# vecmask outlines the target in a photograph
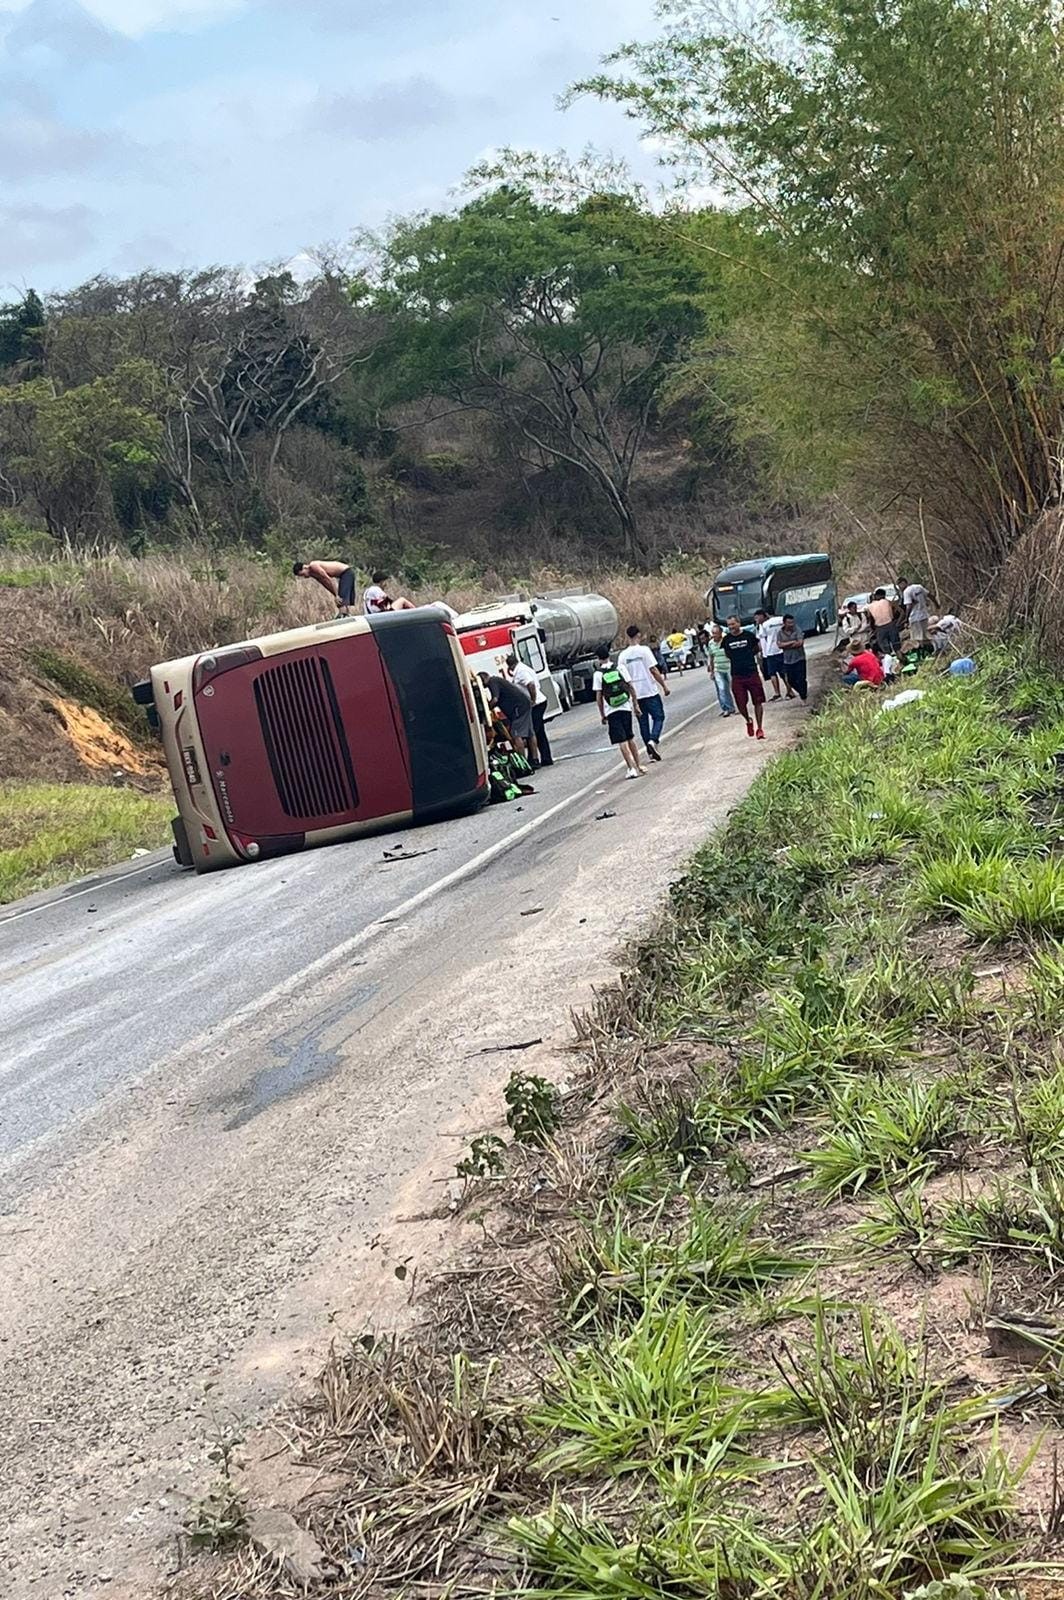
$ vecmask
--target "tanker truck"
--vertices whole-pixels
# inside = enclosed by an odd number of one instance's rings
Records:
[[[590,699],[597,653],[610,647],[618,628],[618,616],[611,602],[603,596],[589,591],[572,591],[529,598],[514,595],[456,616],[453,623],[471,669],[495,674],[503,670],[507,654],[514,653],[536,671],[547,703],[546,716],[550,719],[579,699]]]

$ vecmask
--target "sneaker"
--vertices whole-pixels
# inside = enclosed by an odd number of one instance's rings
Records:
[[[763,728],[758,728],[756,731],[756,738],[762,741],[765,737],[765,734]]]
[[[626,776],[629,781],[637,778],[643,774],[639,771],[631,770],[627,772]]]
[[[746,729],[747,735],[752,737],[754,734],[754,726],[748,719],[746,722]]]
[[[647,746],[647,752],[652,761],[659,762],[663,759],[662,758],[655,744],[652,744]]]

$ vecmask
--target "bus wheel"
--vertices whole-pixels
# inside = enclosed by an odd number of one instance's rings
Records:
[[[175,862],[182,867],[189,868],[195,865],[185,825],[181,817],[174,817],[171,823],[173,838],[172,850]]]

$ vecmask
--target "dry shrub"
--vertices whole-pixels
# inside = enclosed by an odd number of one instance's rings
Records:
[[[997,621],[1027,633],[1036,644],[1041,658],[1054,667],[1064,666],[1064,511],[1056,508],[1043,514],[1017,541],[1001,569],[997,594],[989,606]]]

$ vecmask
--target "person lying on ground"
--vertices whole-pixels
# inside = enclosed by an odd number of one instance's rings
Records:
[[[314,580],[336,599],[338,613],[345,616],[349,614],[355,599],[355,573],[348,564],[335,559],[305,561],[296,559],[291,566],[295,577]]]
[[[634,719],[638,719],[640,708],[634,687],[612,663],[608,653],[599,658],[593,680],[593,689],[602,724],[608,728],[610,743],[618,748],[625,765],[629,779],[644,775],[634,735]]]

